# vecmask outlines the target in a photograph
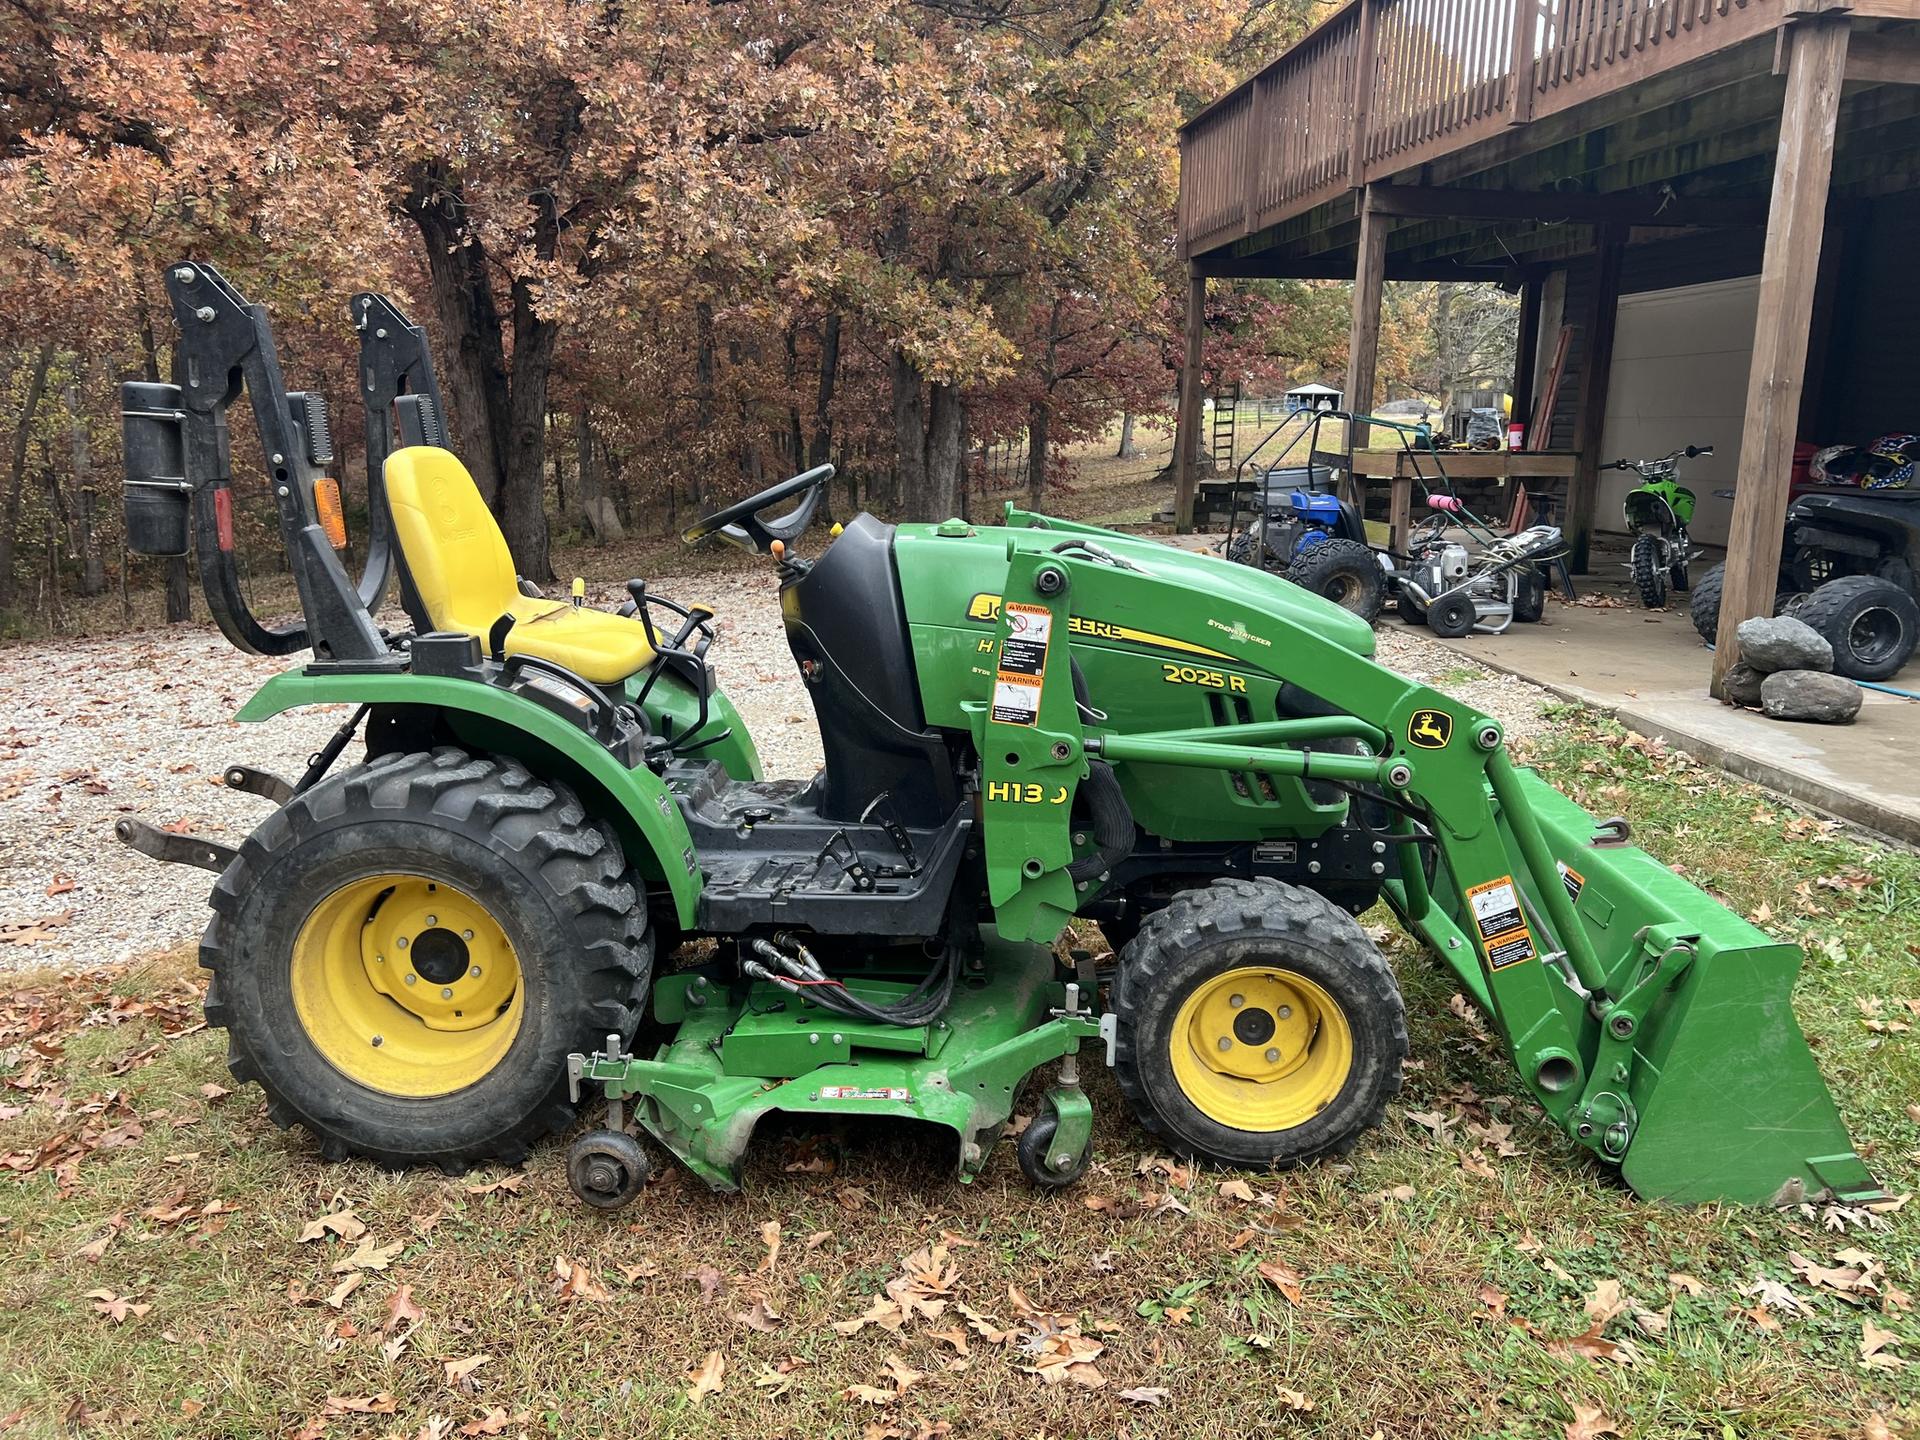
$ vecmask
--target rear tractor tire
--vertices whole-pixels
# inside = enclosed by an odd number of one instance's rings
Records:
[[[1392,970],[1352,917],[1318,894],[1272,880],[1223,879],[1181,894],[1149,919],[1122,958],[1113,1001],[1117,1019],[1116,1078],[1140,1124],[1182,1154],[1231,1168],[1289,1168],[1326,1156],[1344,1154],[1383,1117],[1387,1103],[1399,1091],[1408,1043],[1403,1003]]]
[[[482,1161],[519,1162],[532,1143],[570,1124],[566,1056],[634,1033],[652,966],[644,895],[629,879],[617,839],[562,786],[536,778],[517,763],[444,747],[431,753],[388,754],[328,778],[275,813],[250,836],[216,886],[200,960],[213,973],[206,1004],[209,1024],[229,1031],[229,1066],[236,1080],[261,1084],[275,1124],[309,1129],[329,1160],[357,1154],[393,1168],[429,1164],[453,1174]]]
[[[1287,580],[1324,597],[1370,623],[1379,615],[1386,598],[1386,578],[1377,558],[1367,546],[1347,539],[1327,539],[1314,544],[1294,557],[1284,574]]]

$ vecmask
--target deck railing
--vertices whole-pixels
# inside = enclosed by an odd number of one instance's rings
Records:
[[[1349,188],[1396,174],[1484,140],[1509,126],[1558,112],[1759,35],[1783,22],[1788,0],[1353,0],[1267,67],[1195,118],[1182,133],[1181,238],[1185,254],[1206,252],[1303,212]]]

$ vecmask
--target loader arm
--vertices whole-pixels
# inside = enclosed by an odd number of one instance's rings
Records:
[[[1075,903],[1064,869],[1076,851],[1070,818],[1072,788],[1088,760],[1262,773],[1376,789],[1396,815],[1381,851],[1398,851],[1398,877],[1385,879],[1381,894],[1408,930],[1426,943],[1493,1023],[1526,1089],[1572,1139],[1620,1169],[1641,1194],[1686,1202],[1715,1199],[1782,1204],[1827,1195],[1858,1201],[1881,1192],[1855,1151],[1789,1006],[1799,949],[1774,942],[1626,840],[1624,822],[1599,822],[1508,756],[1501,723],[1470,705],[1402,676],[1283,614],[1263,616],[1263,664],[1346,712],[1344,716],[1273,720],[1195,730],[1136,732],[1086,720],[1071,704],[1065,645],[1042,648],[1034,714],[1001,705],[973,707],[981,755],[991,896],[1004,929],[1038,934]],[[1006,611],[1065,622],[1067,595],[1101,580],[1099,560],[1068,551],[1039,557],[1010,548]],[[1360,741],[1368,754],[1326,753],[1313,746],[1336,734]],[[1008,685],[1009,618],[1001,615],[996,685]]]

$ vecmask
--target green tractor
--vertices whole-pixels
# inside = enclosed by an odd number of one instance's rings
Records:
[[[1768,939],[1508,759],[1497,721],[1373,662],[1370,628],[1331,604],[1257,570],[1009,507],[1000,524],[890,525],[862,514],[809,556],[801,546],[830,470],[814,469],[699,521],[685,538],[724,537],[775,567],[788,641],[815,708],[827,763],[807,782],[765,779],[747,728],[713,679],[714,614],[632,583],[619,615],[529,592],[444,431],[424,335],[380,296],[357,296],[371,504],[362,575],[348,574],[324,404],[283,386],[266,317],[205,264],[185,261],[166,276],[181,337],[175,383],[125,390],[129,531],[142,553],[194,551],[213,615],[244,650],[312,657],[262,686],[238,718],[344,702],[353,714],[295,782],[237,766],[227,778],[275,807],[238,849],[125,820],[121,838],[148,853],[217,871],[204,947],[210,1023],[228,1030],[233,1075],[263,1087],[275,1122],[310,1130],[325,1155],[449,1169],[522,1158],[597,1092],[606,1122],[572,1145],[567,1174],[584,1202],[611,1209],[639,1194],[650,1171],[643,1133],[717,1189],[731,1189],[762,1116],[910,1118],[948,1133],[962,1178],[982,1166],[1037,1069],[1059,1062],[1017,1149],[1034,1186],[1069,1184],[1088,1163],[1092,1114],[1079,1080],[1082,1046],[1105,1056],[1138,1122],[1178,1153],[1237,1168],[1287,1167],[1351,1148],[1400,1087],[1408,1031],[1396,978],[1354,917],[1383,899],[1489,1018],[1524,1088],[1562,1129],[1648,1196],[1772,1203],[1880,1193],[1852,1146],[1788,1006],[1801,952]],[[235,572],[227,409],[248,393],[304,619],[275,629],[247,610]],[[1118,951],[1110,973],[1054,949],[1076,916],[1105,926]],[[375,619],[393,570],[410,628],[389,633]]]

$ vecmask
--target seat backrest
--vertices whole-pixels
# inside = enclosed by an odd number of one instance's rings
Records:
[[[516,573],[503,536],[464,464],[448,450],[428,446],[412,446],[393,451],[384,465],[385,484],[396,536],[409,577],[434,629],[463,631],[483,637],[519,594]]]

